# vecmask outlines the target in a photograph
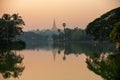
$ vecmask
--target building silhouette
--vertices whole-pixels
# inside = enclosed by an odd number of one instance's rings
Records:
[[[53,25],[51,30],[53,31],[57,31],[57,29],[55,19],[53,21]]]

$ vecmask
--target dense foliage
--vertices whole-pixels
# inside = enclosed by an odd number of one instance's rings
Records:
[[[89,23],[86,29],[86,33],[90,35],[92,35],[94,40],[108,40],[109,39],[109,35],[113,28],[115,24],[116,23],[120,21],[120,7],[115,9],[114,9],[104,14],[99,18],[95,19],[93,22]]]
[[[86,40],[90,40],[91,39],[90,36],[86,35],[86,33],[83,29],[77,28],[72,29],[66,28],[64,28],[64,31],[58,29],[59,34],[52,35],[54,36],[52,37],[54,42],[66,42],[77,41]]]
[[[3,14],[2,18],[0,18],[0,40],[10,40],[16,37],[16,35],[19,35],[24,32],[22,30],[23,25],[25,25],[24,21],[23,21],[22,17],[17,14],[10,15],[8,14]]]
[[[118,23],[116,23],[111,33],[110,34],[110,39],[111,41],[120,43],[120,22]]]

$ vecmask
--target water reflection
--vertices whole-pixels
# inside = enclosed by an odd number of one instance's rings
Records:
[[[38,50],[36,51],[43,50],[51,50],[52,48],[52,46],[53,42],[51,41],[47,42],[43,41],[36,42],[32,41],[30,42],[26,42],[26,49],[29,50]]]
[[[101,76],[106,80],[120,80],[120,72],[119,74],[120,68],[120,54],[118,53],[119,54],[111,53],[113,54],[107,53],[103,53],[100,55],[92,57],[88,57],[86,61],[87,64],[89,69],[93,71],[95,73]]]
[[[26,50],[23,50],[25,48],[25,44],[16,42],[17,43],[12,43],[6,46],[0,46],[0,57],[1,60],[0,65],[0,73],[4,76],[2,77],[7,78],[14,77],[11,79],[19,77],[22,73],[24,73],[23,74],[20,79],[15,79],[18,80],[32,80],[36,79],[41,80],[71,80],[69,79],[76,80],[102,80],[102,78],[94,73],[95,69],[96,69],[99,69],[97,68],[96,67],[96,65],[92,65],[92,63],[90,61],[94,61],[94,57],[95,59],[100,57],[101,53],[111,53],[114,51],[114,44],[106,43],[101,43],[94,46],[93,43],[89,42],[70,43],[63,43],[55,44],[49,43],[51,44],[45,43],[41,43],[37,44],[32,43],[28,44]],[[113,67],[110,68],[109,67],[106,72],[102,72],[100,73],[104,75],[109,75],[106,73],[108,71],[112,71]],[[112,63],[111,65],[107,65],[106,67],[110,66],[117,63],[114,62],[118,61],[114,59],[110,62]],[[93,68],[92,72],[87,67],[87,66],[91,66],[91,64]],[[101,67],[103,63],[105,65],[105,61],[104,63],[103,61],[99,63],[100,65]],[[17,54],[18,50],[22,50],[19,54]],[[25,65],[23,65],[23,58],[24,60],[24,61]],[[100,72],[100,70],[96,70],[96,71]],[[118,72],[114,72],[115,75]],[[106,63],[107,64],[110,61],[106,62]],[[94,69],[93,70],[94,66],[96,68]],[[20,55],[24,55],[24,57],[22,56]],[[115,69],[119,71],[119,70],[115,68]],[[109,79],[105,78],[108,80],[111,80]],[[104,56],[103,54],[101,55]],[[25,67],[25,66],[26,66],[26,70]],[[112,76],[115,77],[117,76]]]
[[[12,77],[17,78],[20,76],[25,68],[25,67],[22,62],[24,58],[24,57],[19,54],[16,53],[16,50],[21,50],[25,48],[25,43],[22,41],[18,41],[16,42],[12,42],[6,43],[8,42],[2,42],[2,44],[0,46],[0,73],[2,74],[3,78],[6,78],[4,79]]]
[[[64,50],[64,53],[63,60],[66,60],[68,55],[72,54],[76,55],[76,57],[79,55],[83,53],[87,56],[89,57],[86,60],[86,61],[88,68],[94,72],[102,77],[106,80],[120,80],[120,73],[119,75],[120,67],[120,52],[115,52],[115,48],[114,44],[108,43],[100,43],[95,46],[91,43],[80,43],[74,44],[76,43],[72,44],[68,43],[69,44],[54,44],[55,47],[53,48],[58,48],[58,53],[60,54],[61,51]]]
[[[56,49],[59,55],[61,52],[61,51],[65,51],[64,52],[63,60],[66,60],[66,56],[72,54],[73,54],[77,57],[79,55],[83,53],[88,56],[92,56],[100,54],[103,52],[112,52],[114,49],[115,51],[114,44],[108,43],[110,42],[106,43],[100,43],[95,46],[94,47],[93,43],[87,42],[83,42],[79,43],[65,43],[53,44],[53,49]]]

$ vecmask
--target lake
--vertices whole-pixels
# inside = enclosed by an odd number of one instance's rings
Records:
[[[105,77],[100,76],[100,73],[98,76],[98,73],[91,70],[90,66],[91,66],[90,60],[93,59],[92,61],[94,61],[93,57],[95,57],[95,55],[99,55],[103,52],[108,54],[112,53],[110,51],[111,47],[107,44],[102,45],[98,45],[99,49],[98,49],[93,45],[86,43],[79,43],[77,44],[69,44],[65,45],[57,44],[50,44],[45,45],[42,47],[39,45],[38,47],[32,46],[27,46],[26,49],[22,50],[10,50],[4,54],[4,55],[7,54],[10,56],[3,58],[1,58],[2,61],[0,61],[0,80],[5,80],[3,79],[12,80],[103,80]],[[103,48],[107,46],[109,46],[107,49]],[[6,61],[7,62],[4,62],[4,58]],[[3,53],[1,54],[3,57]],[[7,67],[3,67],[6,66],[7,64]],[[93,56],[92,57],[92,58],[89,57]],[[11,64],[13,63],[14,65]],[[32,48],[33,47],[35,48]],[[9,67],[10,66],[12,67]]]

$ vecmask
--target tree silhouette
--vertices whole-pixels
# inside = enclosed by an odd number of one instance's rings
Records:
[[[115,23],[119,22],[120,20],[120,15],[119,17],[120,11],[120,7],[119,7],[117,8],[116,8],[104,14],[98,18],[97,18],[93,21],[87,25],[86,29],[86,33],[92,36],[93,36],[94,41],[95,40],[99,40],[101,41],[105,40],[109,40],[109,35],[112,30],[114,27]]]
[[[15,38],[16,35],[21,35],[19,34],[23,33],[22,28],[23,28],[23,24],[24,26],[25,24],[21,16],[18,15],[20,14],[15,14],[11,15],[7,14],[3,14],[2,18],[0,18],[0,39],[6,40],[10,40],[14,38]]]
[[[63,26],[65,30],[66,24],[66,23],[61,24],[63,25]]]

